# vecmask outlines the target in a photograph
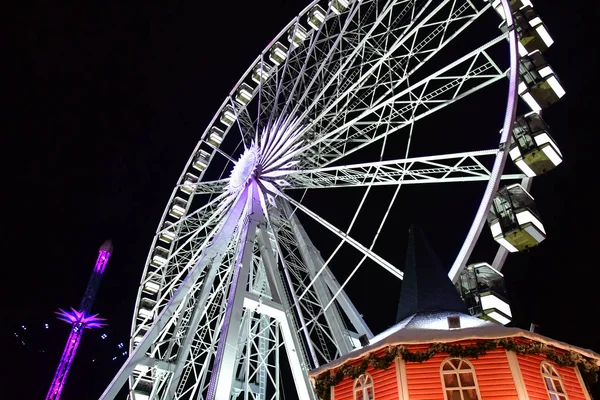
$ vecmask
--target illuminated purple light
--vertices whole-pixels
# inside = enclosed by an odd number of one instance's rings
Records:
[[[99,254],[100,253],[95,266],[94,271],[99,273],[101,274],[103,273],[107,263],[110,256],[110,252],[105,250],[100,250]]]
[[[62,392],[64,385],[78,346],[85,329],[99,328],[105,325],[104,319],[96,317],[99,314],[91,314],[90,311],[98,289],[102,275],[107,264],[112,251],[112,243],[107,241],[99,248],[99,253],[92,276],[89,281],[82,301],[79,310],[72,309],[68,312],[59,308],[58,319],[66,322],[72,324],[72,329],[53,379],[45,400],[58,400]]]
[[[83,329],[77,329],[77,325],[74,325],[72,329],[58,367],[46,398],[46,400],[55,399],[59,399],[63,389],[65,381],[72,364],[73,359],[75,355],[80,342],[83,331]]]
[[[61,309],[55,314],[58,314],[58,319],[66,322],[76,324],[88,329],[99,328],[106,325],[106,324],[102,322],[106,319],[96,317],[99,314],[89,315],[84,311],[77,311],[71,307],[71,311],[65,311]]]

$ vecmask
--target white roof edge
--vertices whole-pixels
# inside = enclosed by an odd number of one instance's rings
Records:
[[[345,362],[358,359],[367,354],[392,345],[407,344],[442,343],[446,343],[464,340],[477,339],[497,339],[513,337],[518,337],[530,339],[556,348],[575,352],[592,359],[600,366],[600,354],[588,349],[583,348],[549,338],[540,334],[517,328],[503,326],[494,324],[492,325],[461,329],[445,330],[413,329],[409,328],[401,329],[378,342],[353,351],[335,360],[309,372],[309,377],[315,377],[323,372],[343,365]]]

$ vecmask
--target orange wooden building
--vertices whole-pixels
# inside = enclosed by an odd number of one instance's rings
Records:
[[[374,337],[368,339],[368,344],[311,372],[310,377],[320,398],[324,400],[540,400],[591,400],[587,387],[596,380],[600,361],[600,354],[548,338],[537,333],[517,328],[510,328],[471,316],[445,272],[424,239],[417,241],[411,229],[403,284],[396,325]]]
[[[423,327],[403,327],[375,338],[373,343],[348,355],[311,372],[311,377],[321,398],[335,400],[506,400],[510,399],[519,400],[591,400],[585,383],[586,376],[592,378],[600,363],[600,354],[550,339],[539,334],[516,328],[509,328],[487,322],[482,325],[468,328],[438,329],[428,329],[426,321]],[[483,322],[467,315],[445,315],[439,312],[437,326],[443,317],[458,318],[469,324]]]

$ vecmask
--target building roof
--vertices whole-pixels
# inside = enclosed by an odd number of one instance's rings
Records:
[[[361,358],[369,353],[394,345],[404,344],[449,343],[465,340],[486,339],[517,338],[524,338],[539,342],[563,350],[575,352],[593,360],[600,366],[600,354],[593,351],[555,340],[539,334],[518,328],[509,327],[487,322],[477,326],[455,329],[428,329],[420,326],[414,327],[406,327],[402,324],[398,324],[373,338],[373,342],[369,345],[353,351],[337,359],[314,370],[310,371],[309,375],[314,378],[323,372],[340,366],[349,361]],[[450,313],[436,313],[430,317],[434,319],[450,315]],[[467,315],[460,315],[461,321],[471,318],[477,319]]]
[[[417,313],[445,311],[452,311],[462,313],[467,313],[467,309],[458,292],[449,278],[440,261],[432,249],[421,230],[414,225],[409,228],[408,245],[404,270],[404,275],[396,320],[399,322]]]
[[[543,336],[539,334],[518,328],[508,327],[482,320],[468,314],[466,307],[448,276],[420,230],[412,226],[409,231],[409,240],[402,289],[397,316],[398,323],[370,339],[370,344],[355,350],[308,373],[311,379],[328,370],[336,368],[351,360],[359,359],[368,354],[393,345],[449,343],[467,340],[486,339],[490,340],[506,338],[525,338],[563,350],[575,352],[591,359],[600,367],[600,354]],[[449,317],[459,317],[460,328],[449,328]]]

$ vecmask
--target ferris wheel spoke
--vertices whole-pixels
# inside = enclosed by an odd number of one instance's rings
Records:
[[[339,120],[344,119],[343,115],[338,114],[336,118],[325,118],[332,110],[345,109],[350,111],[362,104],[371,107],[383,98],[393,93],[404,81],[457,36],[489,8],[489,4],[478,9],[469,1],[459,3],[455,0],[443,2],[433,9],[429,11],[428,4],[418,12],[424,14],[429,13],[421,18],[413,18],[405,29],[410,30],[406,35],[402,34],[397,36],[388,32],[389,37],[365,38],[360,45],[369,47],[374,56],[373,60],[361,58],[354,68],[347,66],[346,70],[352,70],[352,75],[340,74],[341,81],[327,99],[323,99],[328,90],[322,90],[307,108],[311,111],[318,103],[324,106],[320,109],[315,109],[311,112],[320,113],[311,124],[318,124],[323,117],[328,123],[319,130],[326,131]],[[375,96],[375,89],[387,88],[386,93]],[[326,89],[336,80],[332,80],[322,89]],[[416,26],[411,25],[418,21]]]
[[[207,372],[207,368],[211,358],[214,354],[218,341],[218,335],[212,335],[212,331],[207,327],[220,327],[226,302],[226,294],[227,284],[231,277],[232,266],[235,260],[235,252],[230,250],[224,260],[223,265],[218,271],[215,280],[217,284],[207,297],[206,306],[202,307],[198,302],[192,305],[191,317],[185,331],[185,339],[178,351],[173,376],[168,387],[169,398],[173,398],[175,394],[179,397],[197,391],[201,386]],[[198,301],[202,300],[201,294]]]
[[[348,52],[350,50],[344,50],[343,43],[347,45],[347,41],[343,40],[351,26],[353,17],[357,14],[361,6],[360,2],[355,2],[350,9],[342,26],[340,26],[340,18],[333,18],[333,28],[326,23],[314,34],[312,34],[310,45],[305,49],[299,51],[296,57],[297,63],[294,73],[295,79],[291,79],[294,82],[291,88],[286,94],[286,101],[282,107],[281,114],[286,114],[292,103],[296,104],[289,114],[296,115],[298,106],[303,102],[315,81],[322,76],[325,67],[331,68],[331,63],[336,53]],[[328,35],[328,29],[335,29],[335,35]],[[312,76],[310,83],[305,82],[303,78]],[[318,44],[318,38],[322,32],[324,39]],[[303,93],[297,97],[296,93],[300,88],[303,89]],[[327,54],[319,54],[323,51],[327,51]],[[298,30],[298,25],[294,28]],[[319,68],[314,67],[319,64]]]
[[[202,286],[201,301],[209,295],[216,275],[218,266],[220,266],[227,253],[225,250],[230,247],[236,234],[239,220],[245,209],[245,203],[244,198],[240,197],[236,204],[228,214],[223,224],[219,226],[219,230],[210,246],[205,247],[202,255],[191,270],[187,274],[177,289],[168,299],[167,303],[157,315],[153,312],[159,309],[157,303],[149,314],[154,320],[145,332],[143,336],[115,377],[100,398],[114,398],[128,376],[132,374],[138,359],[149,351],[152,344],[154,354],[161,355],[161,350],[155,348],[169,342],[165,337],[170,337],[172,333],[171,328],[176,325],[176,320],[194,287],[203,275],[209,279],[203,279]],[[166,340],[157,340],[164,337]]]
[[[443,183],[477,181],[486,181],[490,179],[490,171],[484,166],[483,159],[493,160],[499,150],[485,150],[479,151],[442,155],[376,162],[334,167],[327,167],[308,170],[301,170],[281,171],[281,178],[286,180],[286,190],[297,189],[308,189],[342,187],[359,187],[404,184],[420,184]],[[504,174],[501,179],[511,180],[523,179],[525,174]]]
[[[396,94],[383,100],[375,107],[364,107],[346,115],[341,125],[316,138],[295,152],[303,158],[301,165],[304,168],[322,167],[346,156],[427,116],[506,77],[485,51],[504,40],[505,34],[498,37],[418,82],[413,84]],[[460,85],[460,91],[456,90]]]
[[[218,226],[223,220],[225,211],[231,206],[231,199],[225,199],[224,201],[218,202],[210,202],[214,207],[202,207],[202,212],[195,212],[181,223],[179,227],[177,236],[172,244],[169,256],[165,258],[154,272],[148,275],[149,279],[155,278],[153,275],[159,275],[164,279],[174,279],[180,276],[182,272],[188,269],[203,248],[214,234]],[[159,236],[165,234],[166,230],[159,232]],[[166,229],[172,232],[170,225]]]
[[[396,43],[412,26],[418,18],[416,0],[391,2],[380,10],[374,22],[360,21],[355,22],[357,30],[351,35],[343,36],[335,34],[336,40],[323,60],[318,60],[312,79],[301,98],[297,101],[293,113],[298,113],[302,105],[302,111],[311,114],[318,113],[314,108],[318,105],[324,106],[328,105],[333,106],[331,100],[343,95],[346,88],[350,91],[354,89],[359,81],[366,78],[379,65],[377,61],[381,57],[385,57],[388,50],[384,47],[390,43]],[[318,93],[313,100],[308,96],[314,92]],[[382,24],[385,24],[385,33],[380,33]],[[331,97],[325,96],[328,91],[333,92]],[[373,9],[369,8],[366,14],[368,16]],[[408,23],[403,19],[410,17]],[[314,83],[318,83],[317,87],[313,89]],[[361,3],[357,2],[356,11]],[[426,9],[429,2],[422,9]],[[346,24],[352,20],[348,18]],[[327,71],[331,71],[328,78]]]
[[[220,194],[227,197],[226,188],[229,182],[229,178],[223,178],[223,179],[212,181],[202,181],[188,186],[194,189],[195,194]]]
[[[174,224],[163,225],[162,229],[157,232],[157,238],[162,241],[167,240],[171,241],[173,250],[168,258],[156,258],[156,254],[148,259],[147,264],[140,287],[152,286],[159,299],[165,293],[172,293],[174,289],[164,282],[169,282],[175,285],[183,279],[183,273],[188,269],[190,261],[194,259],[200,250],[214,234],[223,214],[220,210],[224,210],[230,205],[223,197],[214,199],[194,212],[181,219]],[[138,324],[138,328],[148,325],[148,319]]]
[[[403,273],[397,268],[372,251],[367,248],[341,230],[336,227],[300,203],[283,193],[283,197],[294,206],[332,232],[342,239],[342,240],[361,252],[393,275],[400,279],[403,277]]]

